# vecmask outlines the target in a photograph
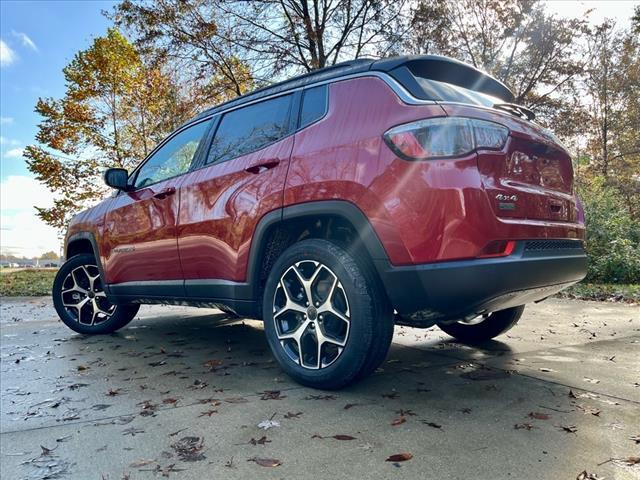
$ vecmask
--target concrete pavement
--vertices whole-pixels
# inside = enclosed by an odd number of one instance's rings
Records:
[[[640,464],[630,465],[640,454],[640,306],[553,299],[527,308],[518,326],[481,349],[458,345],[438,329],[424,330],[397,327],[391,352],[382,367],[371,378],[339,392],[316,391],[295,384],[278,368],[269,351],[259,322],[230,320],[218,311],[158,306],[141,308],[140,316],[126,328],[111,336],[87,337],[73,333],[57,320],[48,299],[2,299],[0,314],[1,363],[0,470],[3,479],[146,479],[167,477],[180,479],[303,478],[537,479],[575,479],[582,471],[610,479],[640,479]],[[386,461],[389,456],[406,453],[413,457],[405,461]],[[257,427],[267,420],[268,430]]]

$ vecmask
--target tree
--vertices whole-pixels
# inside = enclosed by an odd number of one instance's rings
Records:
[[[168,0],[146,1],[122,0],[111,13],[105,12],[119,26],[131,32],[135,38],[135,44],[141,51],[170,61],[176,71],[180,72],[181,81],[191,83],[201,90],[203,100],[207,103],[217,103],[240,95],[254,88],[254,80],[248,63],[242,60],[234,39],[239,33],[234,24],[225,19],[216,1],[204,0],[185,1],[181,0]]]
[[[59,260],[59,258],[58,254],[53,251],[43,253],[40,257],[40,260]]]
[[[164,0],[140,2],[124,0],[114,8],[111,16],[118,24],[132,31],[140,45],[161,49],[177,60],[195,63],[199,75],[217,75],[226,79],[230,89],[238,95],[255,86],[249,78],[265,83],[286,73],[306,72],[365,55],[384,56],[399,39],[397,28],[409,0],[255,0],[250,2],[234,0],[198,0],[187,2],[180,0]]]
[[[510,87],[515,95],[517,103],[534,108],[545,117],[549,117],[549,111],[556,111],[563,96],[570,95],[576,79],[582,71],[584,60],[580,55],[579,38],[585,33],[586,23],[584,19],[559,19],[546,13],[543,5],[536,0],[461,0],[457,1],[439,0],[420,0],[412,15],[415,28],[411,30],[406,45],[416,53],[427,53],[422,51],[424,45],[430,53],[439,53],[462,60],[490,73]]]
[[[197,97],[183,92],[174,79],[164,71],[160,65],[148,65],[138,52],[118,30],[110,28],[105,36],[96,38],[88,49],[78,52],[73,59],[63,70],[67,91],[62,99],[39,98],[35,110],[43,117],[36,136],[37,144],[26,147],[25,154],[29,168],[41,182],[57,195],[52,208],[36,207],[39,215],[46,223],[59,228],[65,226],[72,215],[103,196],[106,191],[99,177],[102,169],[109,167],[132,168],[169,132],[191,115],[197,105]]]

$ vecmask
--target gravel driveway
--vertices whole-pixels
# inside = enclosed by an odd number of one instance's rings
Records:
[[[117,334],[95,338],[75,334],[58,322],[48,299],[1,299],[1,471],[3,479],[71,478],[85,480],[174,478],[178,479],[303,478],[501,479],[574,480],[583,471],[610,479],[640,479],[640,464],[631,465],[640,455],[640,306],[553,299],[527,308],[519,325],[502,337],[478,349],[457,344],[438,330],[396,329],[394,342],[386,362],[371,378],[339,392],[316,391],[294,384],[280,370],[269,353],[260,322],[230,320],[218,311],[171,307],[142,307],[139,318]]]

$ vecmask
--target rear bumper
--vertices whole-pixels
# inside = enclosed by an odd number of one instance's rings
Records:
[[[512,254],[506,257],[445,262],[410,266],[394,267],[383,261],[375,263],[390,300],[399,314],[416,324],[432,324],[438,321],[461,318],[541,300],[585,278],[587,267],[587,257],[581,240],[532,240],[518,242]]]

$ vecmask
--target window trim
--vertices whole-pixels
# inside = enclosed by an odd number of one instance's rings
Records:
[[[298,118],[296,128],[296,132],[301,131],[311,126],[325,118],[328,114],[329,108],[329,83],[322,83],[324,84],[310,86],[303,89],[300,98],[300,102],[298,112]],[[325,94],[325,101],[324,110],[322,115],[306,125],[301,126],[302,117],[302,113],[304,105],[304,95],[306,91],[316,88],[324,88]]]
[[[128,176],[128,184],[132,189],[125,193],[137,192],[162,182],[182,176],[194,170],[194,167],[202,154],[203,144],[208,138],[212,129],[217,123],[213,116],[210,116],[188,124],[173,132],[157,145],[136,167]],[[178,135],[188,129],[205,122],[211,122],[211,124],[201,139],[195,153],[188,170],[177,175],[160,180],[157,182],[136,188],[135,183],[140,170],[154,155],[170,141]]]

